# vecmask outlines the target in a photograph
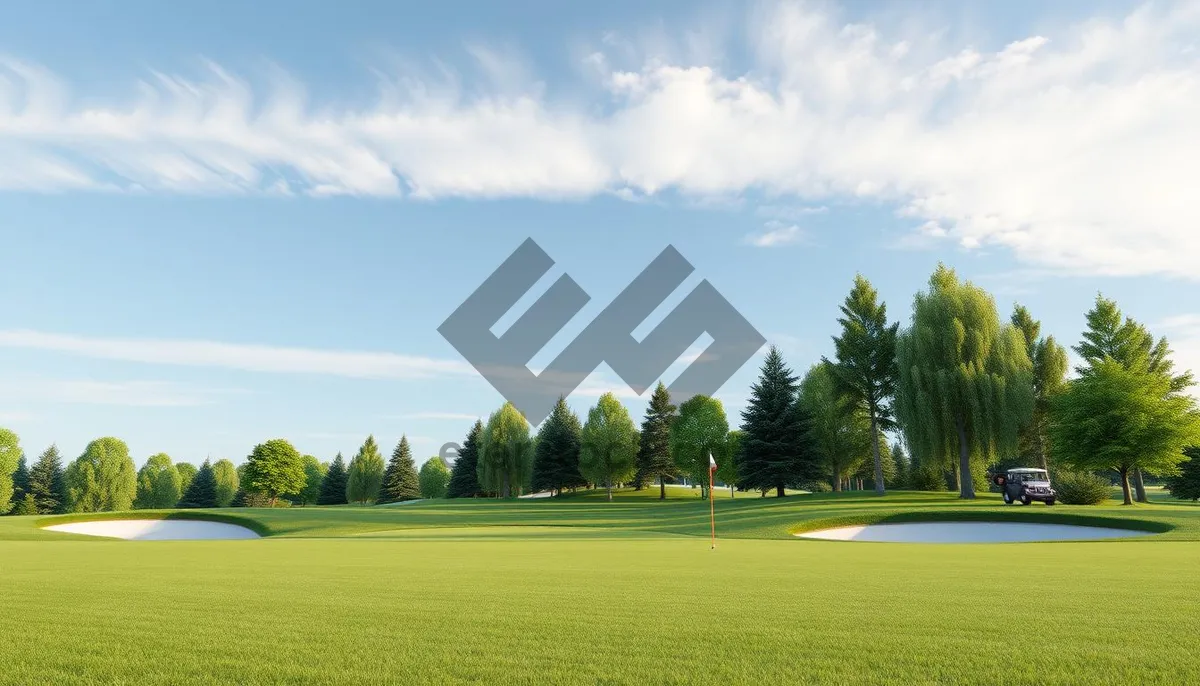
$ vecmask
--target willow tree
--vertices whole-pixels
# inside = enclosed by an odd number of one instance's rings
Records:
[[[975,498],[973,464],[986,465],[1017,449],[1019,428],[1027,424],[1033,412],[1032,369],[1021,332],[1010,324],[1001,324],[993,297],[969,282],[960,282],[955,271],[940,264],[930,279],[929,290],[915,295],[911,326],[900,334],[897,341],[898,382],[895,412],[911,449],[922,460],[951,467],[957,458],[957,477],[961,499]]]
[[[607,500],[612,501],[612,486],[634,477],[639,443],[639,433],[626,408],[612,393],[605,393],[599,399],[596,406],[590,409],[581,433],[581,447],[579,465],[582,475],[593,483],[602,484],[607,488]]]
[[[670,427],[670,449],[679,471],[700,485],[706,497],[710,497],[707,486],[711,455],[720,469],[729,461],[730,447],[728,422],[722,403],[717,399],[703,395],[696,395],[679,405],[679,414]],[[740,448],[744,443],[744,435],[739,435],[736,439]]]
[[[892,403],[896,382],[895,349],[899,323],[888,324],[885,304],[878,302],[878,294],[869,281],[859,275],[852,290],[841,307],[842,317],[838,320],[842,328],[842,335],[834,338],[836,361],[829,368],[839,394],[849,398],[856,407],[868,416],[873,442],[873,480],[876,493],[882,496],[885,492],[885,459],[880,449],[883,431],[894,428]]]
[[[798,401],[809,418],[808,434],[814,448],[821,461],[835,491],[841,491],[843,482],[856,472],[871,451],[871,426],[865,411],[856,402],[839,391],[830,363],[824,362],[812,366],[801,382]]]
[[[1020,451],[1023,457],[1030,457],[1043,469],[1049,469],[1047,444],[1048,416],[1050,399],[1064,388],[1068,362],[1065,349],[1055,341],[1054,336],[1040,337],[1041,323],[1035,320],[1025,307],[1016,305],[1010,322],[1021,332],[1032,368],[1032,390],[1034,398],[1033,411],[1029,423],[1022,429],[1020,437]]]
[[[113,437],[103,437],[90,442],[82,455],[69,465],[64,473],[72,512],[90,512],[121,511],[131,509],[137,490],[137,473],[126,442]]]
[[[524,483],[531,473],[533,446],[529,425],[523,414],[508,401],[501,408],[490,415],[483,432],[477,465],[477,474],[480,485],[484,490],[496,493],[502,498],[511,498],[515,487]]]

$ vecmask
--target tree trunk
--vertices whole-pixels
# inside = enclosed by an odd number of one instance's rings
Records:
[[[1140,503],[1147,503],[1148,501],[1145,490],[1142,470],[1139,468],[1135,468],[1133,474],[1133,483],[1136,501]]]
[[[1122,467],[1119,471],[1122,485],[1123,495],[1123,505],[1132,505],[1133,502],[1131,497],[1129,475],[1127,468]]]
[[[833,472],[833,477],[831,486],[834,492],[838,492],[842,491],[842,478],[840,474],[840,470],[835,466]]]
[[[734,486],[732,484],[728,487],[730,488],[731,498],[735,498],[734,490]]]
[[[660,475],[660,500],[666,500],[665,482],[665,478]]]
[[[877,419],[874,410],[871,413],[871,432],[873,445],[875,490],[876,494],[881,496],[885,494],[883,467],[879,444],[879,436]]]
[[[776,486],[776,497],[785,497],[785,486],[781,484]]]
[[[611,503],[613,499],[612,495],[612,491],[611,480],[606,480],[607,499]]]
[[[502,487],[501,498],[506,499],[510,498],[510,491],[509,476],[506,472],[503,478]]]
[[[1035,425],[1034,438],[1035,436],[1035,448],[1039,461],[1040,468],[1048,472],[1048,463],[1042,435],[1039,427]]]
[[[958,414],[955,421],[959,442],[959,465],[960,499],[975,499],[973,479],[970,469],[970,455],[964,418]]]

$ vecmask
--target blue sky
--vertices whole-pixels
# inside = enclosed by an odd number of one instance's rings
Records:
[[[353,453],[369,432],[390,447],[404,432],[423,460],[502,402],[435,330],[440,323],[524,238],[533,237],[557,262],[549,280],[568,272],[593,300],[530,366],[538,369],[668,243],[697,267],[674,301],[705,277],[802,371],[830,350],[837,308],[858,271],[877,284],[893,317],[907,322],[911,299],[940,260],[993,293],[1003,316],[1019,300],[1063,343],[1075,343],[1097,290],[1171,340],[1183,366],[1200,366],[1200,309],[1194,277],[1200,149],[1200,4],[1058,3],[933,3],[911,13],[909,3],[524,3],[501,10],[495,3],[396,4],[123,2],[31,4],[9,10],[0,34],[0,424],[18,432],[30,456],[55,441],[69,458],[103,434],[125,438],[138,463],[160,450],[181,461],[243,457],[265,438],[283,437],[322,459]],[[754,358],[718,394],[736,417],[761,358]],[[570,400],[580,414],[620,381],[602,368]],[[639,420],[645,402],[626,391],[625,401]]]

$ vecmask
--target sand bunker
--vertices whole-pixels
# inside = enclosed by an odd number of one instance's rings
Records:
[[[246,527],[227,523],[199,520],[165,519],[163,520],[110,520],[77,522],[53,525],[44,528],[51,531],[134,540],[231,540],[260,538],[258,534]]]
[[[814,539],[852,541],[924,543],[990,543],[1089,540],[1143,536],[1152,533],[1144,531],[1086,526],[1033,523],[993,522],[923,522],[917,523],[879,524],[841,527],[795,534],[799,537]]]

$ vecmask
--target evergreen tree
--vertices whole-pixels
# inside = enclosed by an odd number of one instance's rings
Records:
[[[384,461],[373,436],[370,434],[348,466],[346,497],[348,502],[360,504],[366,504],[379,501],[385,470]]]
[[[909,476],[910,469],[910,465],[908,457],[903,447],[899,442],[895,442],[891,448],[892,460],[894,464],[894,480],[891,487],[895,489],[908,489],[912,488]]]
[[[12,513],[18,516],[26,516],[39,514],[35,498],[32,494],[27,492],[20,501],[18,501]]]
[[[14,505],[20,503],[29,492],[30,480],[30,475],[27,463],[26,456],[22,453],[18,461],[16,469],[13,474],[13,492],[12,501]]]
[[[667,387],[660,381],[652,394],[641,429],[641,436],[637,461],[635,480],[640,484],[648,480],[657,479],[660,487],[660,500],[666,498],[665,483],[677,475],[677,468],[670,451],[670,427],[676,416],[676,406],[672,404]]]
[[[956,464],[960,498],[974,499],[977,480],[985,484],[984,470],[1000,456],[1016,450],[1019,429],[1029,422],[1033,409],[1032,367],[1025,351],[1022,332],[1010,324],[1001,324],[992,296],[969,282],[960,282],[954,271],[940,264],[930,280],[928,291],[916,295],[911,326],[897,338],[899,378],[895,408],[909,447],[924,462],[946,467]]]
[[[323,478],[317,504],[322,505],[330,505],[347,504],[346,496],[347,472],[345,461],[341,453],[339,452]]]
[[[218,506],[218,499],[217,492],[218,486],[215,474],[210,461],[206,459],[198,471],[179,503],[179,508],[214,508]]]
[[[485,495],[479,483],[477,474],[479,445],[484,429],[483,421],[477,420],[467,436],[459,450],[451,471],[451,477],[447,490],[447,498],[477,497]]]
[[[1167,479],[1166,488],[1175,499],[1196,501],[1200,499],[1200,447],[1192,446],[1185,449],[1183,453],[1188,459],[1179,464],[1180,473]]]
[[[568,408],[564,397],[560,396],[553,410],[540,427],[534,449],[531,491],[552,491],[559,494],[565,488],[575,488],[586,484],[579,467],[582,427],[578,417]]]
[[[797,379],[786,365],[778,348],[772,346],[761,368],[759,380],[752,385],[750,398],[742,416],[741,460],[739,464],[739,480],[746,488],[764,491],[774,488],[778,497],[785,496],[785,488],[818,478],[820,473],[819,461],[808,434],[808,415],[797,400],[798,390]]]
[[[842,327],[842,335],[834,338],[837,362],[829,367],[838,393],[845,396],[868,417],[872,439],[872,481],[877,494],[884,495],[888,468],[879,447],[886,448],[881,432],[894,427],[891,403],[894,396],[897,376],[895,354],[898,323],[888,325],[885,304],[877,302],[877,292],[866,279],[859,275],[851,292],[841,307],[843,317],[838,320]]]
[[[1041,324],[1022,306],[1016,305],[1010,322],[1021,332],[1026,344],[1026,350],[1032,369],[1034,407],[1030,422],[1022,429],[1019,440],[1019,451],[1025,462],[1039,465],[1043,469],[1049,469],[1049,459],[1046,438],[1049,402],[1051,397],[1063,389],[1068,365],[1066,350],[1052,337],[1040,337]]]
[[[177,462],[175,465],[176,469],[180,476],[180,481],[181,493],[186,493],[192,481],[197,474],[198,470],[194,464],[187,462]],[[241,471],[245,465],[239,465],[239,478],[241,475]]]
[[[67,493],[62,462],[57,446],[52,444],[39,457],[30,470],[29,493],[33,495],[38,512],[44,514],[57,514],[65,512],[67,507]]]
[[[393,452],[384,474],[378,502],[385,503],[413,500],[421,498],[420,482],[412,455],[411,448],[405,434],[402,436]]]

